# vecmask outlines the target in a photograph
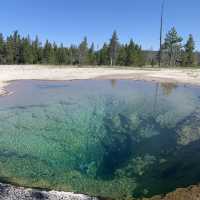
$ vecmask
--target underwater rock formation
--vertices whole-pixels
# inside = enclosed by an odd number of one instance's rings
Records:
[[[177,142],[180,146],[181,145],[185,146],[191,143],[199,140],[200,138],[200,130],[199,123],[200,125],[200,120],[199,107],[193,114],[185,119],[178,127],[178,133]]]
[[[163,196],[156,196],[149,199],[142,199],[145,200],[199,200],[200,198],[200,185],[194,185],[196,186],[191,186],[187,188],[180,188],[173,192],[167,194]]]

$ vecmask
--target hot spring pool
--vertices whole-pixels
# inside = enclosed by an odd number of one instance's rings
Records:
[[[24,186],[57,190],[72,191],[96,196],[109,197],[116,199],[123,199],[135,197],[151,196],[171,191],[178,187],[183,187],[200,182],[200,88],[193,86],[177,85],[173,83],[159,83],[125,80],[95,80],[73,81],[38,81],[28,80],[26,81],[14,81],[7,89],[14,93],[9,96],[0,97],[0,181]]]

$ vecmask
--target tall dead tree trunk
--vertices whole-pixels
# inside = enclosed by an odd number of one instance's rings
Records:
[[[163,22],[164,10],[165,0],[162,1],[161,10],[161,15],[160,30],[160,43],[159,58],[159,67],[161,67],[162,59],[162,42],[163,38],[162,40],[163,34]]]

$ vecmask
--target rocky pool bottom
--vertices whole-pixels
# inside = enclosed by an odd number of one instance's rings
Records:
[[[200,88],[196,87],[166,83],[161,84],[149,82],[124,80],[114,81],[89,81],[17,81],[12,83],[7,89],[14,92],[11,96],[0,97],[0,181],[28,187],[49,189],[87,194],[91,196],[97,196],[115,199],[128,199],[148,197],[173,191],[178,188],[200,183]]]

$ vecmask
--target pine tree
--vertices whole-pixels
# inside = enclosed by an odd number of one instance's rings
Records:
[[[137,62],[137,66],[141,67],[145,65],[146,64],[145,61],[145,55],[143,51],[142,52],[142,47],[137,45],[138,49],[137,47],[137,58],[138,56]]]
[[[132,39],[131,39],[129,43],[126,48],[126,55],[127,53],[126,61],[126,66],[141,66],[145,65],[145,56],[142,50],[141,46],[138,45],[134,43]]]
[[[156,61],[153,59],[152,58],[150,63],[152,68],[154,68],[156,64]]]
[[[12,42],[13,54],[14,64],[19,64],[20,62],[20,53],[21,39],[19,34],[18,31],[14,31],[13,36],[11,36],[12,40],[11,38]]]
[[[78,50],[77,46],[73,45],[71,45],[69,49],[69,62],[71,65],[75,65],[79,63],[79,48]]]
[[[94,48],[94,44],[93,42],[90,48],[89,47],[88,56],[88,64],[91,65],[96,65],[97,63],[96,56]]]
[[[54,50],[51,43],[47,40],[46,40],[43,50],[43,54],[42,63],[45,64],[55,64],[55,55]]]
[[[110,63],[111,67],[112,65],[116,65],[117,58],[119,47],[119,45],[117,33],[118,32],[114,31],[111,39],[110,40],[109,48],[110,58]]]
[[[79,65],[84,65],[88,64],[87,57],[88,59],[88,48],[87,37],[85,37],[83,41],[80,43],[79,48]]]
[[[99,61],[98,59],[98,65],[109,65],[110,63],[110,56],[109,47],[105,42],[102,48],[101,48],[98,54],[99,54],[98,57]]]
[[[181,43],[183,39],[178,34],[174,26],[167,34],[165,39],[164,48],[166,50],[168,57],[168,62],[169,66],[175,66],[180,59],[181,54],[181,50],[182,46]]]
[[[190,67],[194,66],[195,64],[195,56],[194,52],[195,48],[195,43],[192,35],[190,34],[187,42],[184,47],[184,56],[183,65]]]
[[[71,51],[70,53],[70,48],[64,47],[65,55],[66,59],[65,57],[65,63],[66,65],[70,65],[71,64],[70,55]]]
[[[9,36],[8,38],[7,36],[5,51],[5,56],[6,64],[14,64],[14,53],[15,55],[13,45],[13,40],[11,36]]]
[[[0,64],[5,64],[6,60],[5,59],[5,44],[3,34],[0,33]]]
[[[59,65],[60,64],[59,61],[59,54],[58,56],[59,52],[59,49],[56,43],[54,42],[52,46],[53,51],[52,49],[52,51],[54,56],[54,63],[53,64]]]
[[[137,53],[137,49],[139,47],[134,43],[132,39],[131,39],[127,47],[127,54],[126,65],[129,66],[136,66],[138,61]]]
[[[116,64],[121,66],[125,66],[126,65],[127,53],[127,45],[123,46],[125,45],[121,45],[119,48],[117,60]]]
[[[31,40],[29,36],[26,38],[22,38],[20,47],[19,50],[20,48],[19,54],[19,58],[18,63],[27,64],[33,64],[34,58],[32,49]]]
[[[32,43],[32,48],[33,60],[33,64],[38,64],[42,63],[42,49],[41,44],[37,35],[35,39]]]
[[[62,65],[67,64],[67,56],[65,48],[64,47],[62,43],[58,49],[57,48],[56,57],[56,64]]]

